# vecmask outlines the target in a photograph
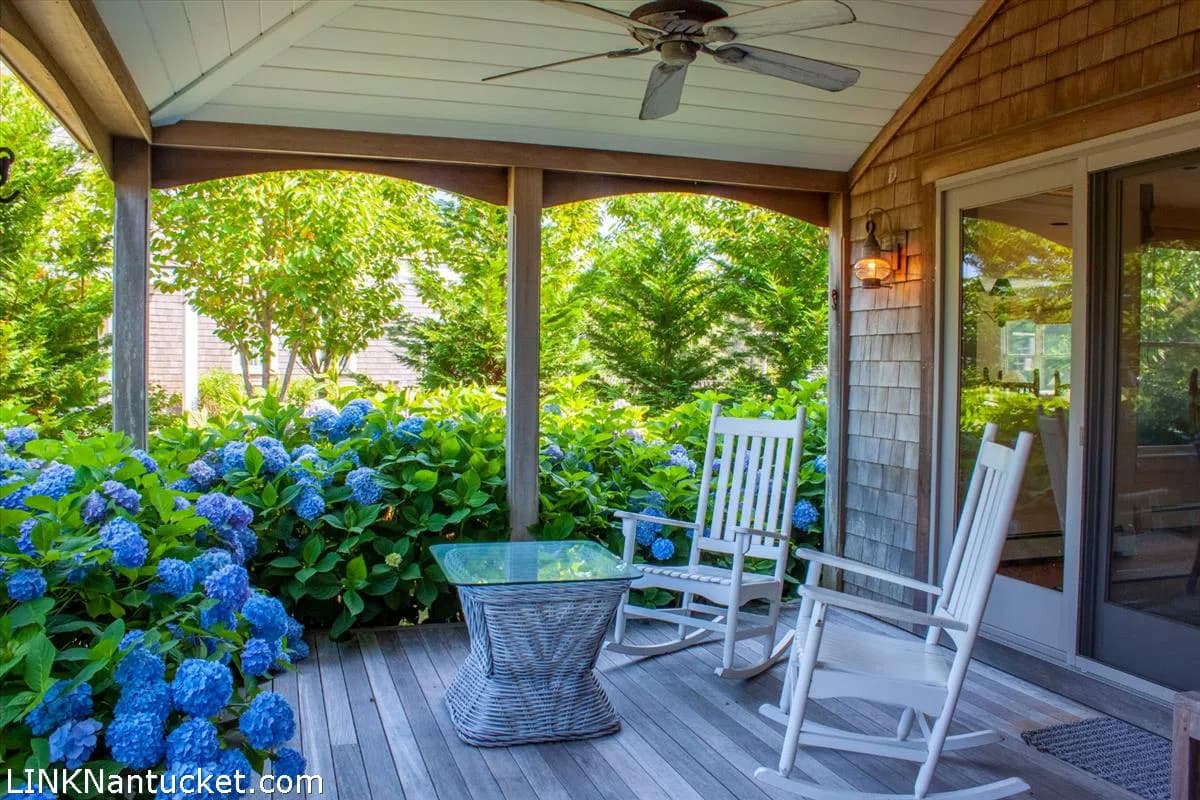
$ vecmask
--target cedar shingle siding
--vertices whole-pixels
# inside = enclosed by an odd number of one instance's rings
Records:
[[[896,229],[910,231],[907,273],[895,289],[865,290],[856,286],[850,291],[845,518],[845,555],[910,574],[925,575],[928,534],[928,489],[934,382],[932,366],[934,337],[933,186],[921,184],[919,166],[940,151],[1194,73],[1200,63],[1200,0],[1011,0],[1003,4],[851,188],[853,258],[865,237],[865,213],[876,206],[888,210]],[[911,603],[911,591],[847,577],[857,591]],[[1080,142],[1098,134],[1079,124],[1066,137]],[[1118,121],[1116,127],[1131,128],[1153,120],[1134,117]],[[1193,102],[1169,113],[1183,114],[1200,108]]]

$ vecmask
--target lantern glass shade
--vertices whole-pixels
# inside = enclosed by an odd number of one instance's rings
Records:
[[[891,263],[884,257],[881,245],[875,233],[876,223],[872,220],[868,220],[867,225],[868,236],[864,245],[862,257],[855,262],[854,271],[863,288],[880,288],[885,281],[891,277],[893,270]]]

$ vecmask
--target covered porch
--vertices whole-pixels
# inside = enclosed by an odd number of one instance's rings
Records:
[[[482,798],[578,800],[633,798],[640,800],[761,800],[794,796],[754,781],[754,770],[777,759],[784,731],[758,714],[759,705],[778,702],[783,666],[751,682],[713,681],[712,669],[720,664],[719,643],[646,661],[602,652],[597,674],[623,724],[618,734],[590,741],[479,750],[458,740],[442,699],[468,649],[467,633],[462,625],[443,625],[364,631],[341,645],[320,637],[312,639],[313,658],[274,684],[298,709],[298,734],[292,745],[306,753],[312,771],[324,776],[324,798]],[[1025,731],[1098,717],[1100,712],[978,662],[972,668],[957,717],[958,729],[993,727],[1005,737],[998,743],[945,758],[932,791],[960,790],[1017,774],[1032,790],[1019,797],[1043,800],[1136,800],[1134,794],[1026,745],[1020,737]],[[869,756],[803,749],[795,771],[834,788],[883,793],[910,792],[917,765]],[[863,700],[820,701],[812,719],[878,735],[892,735],[896,719]],[[896,637],[912,636],[867,616],[836,614],[837,621]],[[661,638],[663,623],[630,623],[631,639],[647,642]]]

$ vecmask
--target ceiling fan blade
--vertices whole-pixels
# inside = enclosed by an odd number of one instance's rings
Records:
[[[857,20],[852,8],[837,0],[787,0],[782,3],[732,15],[708,22],[704,27],[706,32],[716,28],[726,28],[735,31],[737,42],[756,37],[782,34],[849,23]]]
[[[482,78],[484,82],[511,77],[521,74],[604,57],[611,58],[620,58],[640,55],[648,52],[653,48],[648,47],[644,48],[631,48],[583,56],[521,69]]]
[[[645,29],[657,33],[666,33],[662,30],[609,10],[583,2],[575,2],[575,0],[540,0],[544,3],[603,21],[619,25],[629,30]]]
[[[830,91],[840,91],[855,84],[862,73],[855,68],[759,47],[733,44],[709,51],[719,63],[737,67]]]
[[[640,120],[658,119],[674,113],[679,107],[687,70],[687,64],[676,66],[660,63],[655,66],[650,75],[639,115]]]

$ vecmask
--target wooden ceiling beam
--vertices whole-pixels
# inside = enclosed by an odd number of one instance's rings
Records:
[[[525,167],[568,172],[657,179],[827,193],[844,191],[847,185],[845,172],[650,154],[484,140],[336,130],[192,121],[154,128],[154,143],[161,147],[407,161],[497,167]]]
[[[772,189],[692,181],[679,181],[550,171],[544,174],[544,202],[547,207],[596,198],[627,194],[661,192],[679,192],[715,196],[748,203],[804,220],[821,227],[829,226],[828,193]]]

